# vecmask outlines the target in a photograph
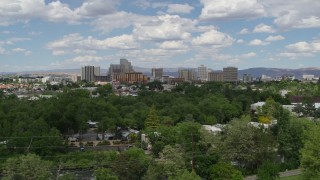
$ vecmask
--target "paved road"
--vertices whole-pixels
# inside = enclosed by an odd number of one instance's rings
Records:
[[[293,176],[301,174],[301,169],[294,169],[296,170],[291,170],[283,172],[281,172],[279,173],[280,177],[284,177]],[[248,176],[243,179],[245,180],[255,180],[257,179],[256,175],[252,175],[254,176]]]

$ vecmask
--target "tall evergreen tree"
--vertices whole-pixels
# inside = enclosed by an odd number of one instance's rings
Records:
[[[149,128],[153,129],[157,129],[158,128],[160,124],[159,117],[157,116],[157,112],[155,106],[156,105],[152,105],[151,109],[150,107],[149,113],[146,119],[144,124],[146,129]]]

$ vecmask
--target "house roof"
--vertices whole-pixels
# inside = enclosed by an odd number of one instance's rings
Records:
[[[311,97],[299,96],[292,96],[289,98],[291,103],[301,103],[307,98],[311,98],[311,101],[314,103],[320,103],[320,96]]]

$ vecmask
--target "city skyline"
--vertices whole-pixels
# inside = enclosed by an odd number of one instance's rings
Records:
[[[136,0],[128,2],[121,0],[60,0],[56,1],[46,0],[31,0],[27,1],[13,0],[1,0],[0,5],[0,72],[13,72],[39,70],[66,69],[78,68],[87,65],[99,66],[104,69],[118,62],[120,58],[126,58],[136,66],[149,68],[190,67],[197,68],[202,64],[209,68],[220,69],[224,67],[233,66],[243,69],[254,67],[283,68],[295,69],[309,67],[319,67],[320,41],[320,11],[319,13],[320,3],[309,0],[299,2],[270,0],[230,0],[226,1],[212,0],[180,0],[172,2],[156,0]]]

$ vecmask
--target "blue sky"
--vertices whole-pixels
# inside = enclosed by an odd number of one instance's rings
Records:
[[[85,65],[99,65],[103,68],[108,68],[110,63],[118,63],[120,58],[127,58],[134,66],[147,67],[197,67],[202,64],[215,70],[219,70],[227,66],[235,66],[241,69],[256,67],[296,68],[315,67],[320,67],[319,57],[320,53],[320,1],[310,0],[179,0],[166,1],[162,0],[40,0],[0,0],[0,72],[59,69],[79,68]]]

